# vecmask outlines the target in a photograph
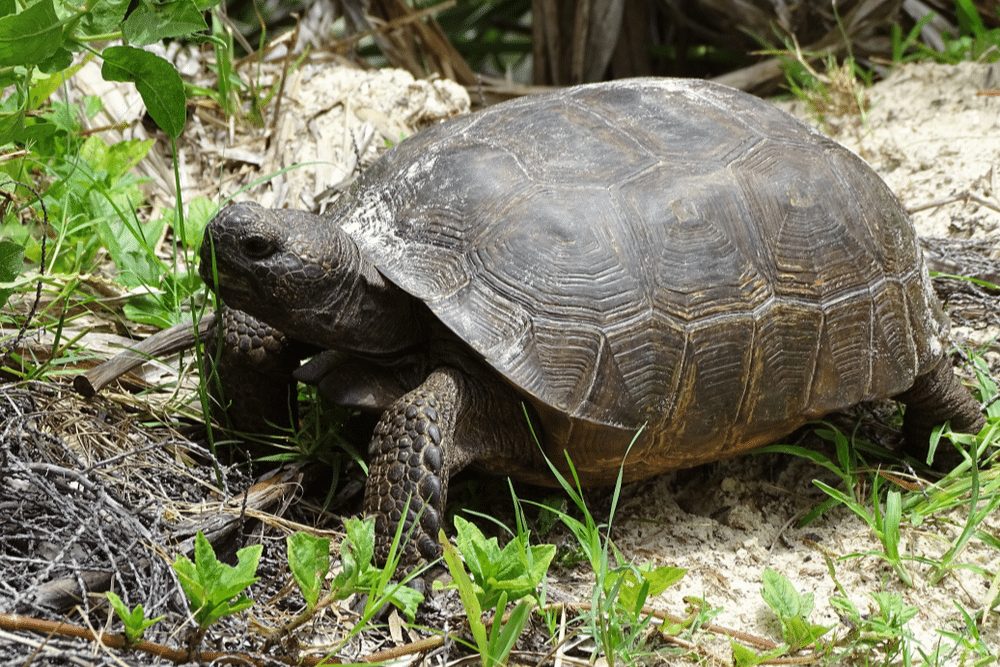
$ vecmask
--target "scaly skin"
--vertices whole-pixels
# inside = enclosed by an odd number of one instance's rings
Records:
[[[927,373],[917,378],[912,388],[894,398],[906,405],[903,427],[905,451],[919,460],[926,460],[931,432],[935,426],[950,420],[952,430],[965,433],[978,433],[986,423],[979,405],[955,374],[950,359],[945,357]],[[962,461],[961,457],[955,449],[949,446],[942,446],[936,452],[934,464],[938,469],[949,470]]]
[[[213,365],[214,375],[205,375],[211,378],[209,386],[213,401],[213,409],[220,421],[236,431],[244,433],[269,434],[291,430],[297,423],[297,393],[292,373],[299,365],[300,359],[309,353],[308,349],[291,341],[279,331],[242,311],[223,307],[220,313],[216,331],[211,334],[206,345],[207,356]]]
[[[437,558],[441,553],[437,537],[442,526],[449,478],[467,465],[478,462],[504,469],[504,462],[516,457],[542,465],[539,453],[533,444],[516,396],[508,387],[498,382],[485,383],[459,369],[444,366],[432,372],[418,388],[404,395],[385,411],[375,430],[370,447],[369,480],[365,490],[364,513],[376,519],[376,558],[381,564],[387,560],[392,539],[405,509],[404,535],[411,534],[404,547],[402,562],[406,565]]]

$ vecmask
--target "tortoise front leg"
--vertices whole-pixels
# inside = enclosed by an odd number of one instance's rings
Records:
[[[297,420],[297,392],[292,373],[299,365],[301,359],[312,351],[290,340],[281,332],[242,311],[222,306],[216,322],[216,330],[210,333],[206,345],[206,355],[210,361],[212,372],[207,374],[214,416],[222,423],[240,433],[273,435],[294,428]]]
[[[412,531],[401,561],[407,565],[436,558],[440,552],[437,537],[442,526],[449,478],[473,461],[492,461],[498,469],[502,459],[518,458],[523,462],[539,456],[533,443],[516,393],[501,382],[482,381],[456,369],[444,367],[433,371],[420,386],[398,399],[384,413],[376,427],[370,447],[369,477],[364,496],[364,513],[376,519],[376,561],[384,564],[387,560],[391,541],[409,501],[403,535]]]

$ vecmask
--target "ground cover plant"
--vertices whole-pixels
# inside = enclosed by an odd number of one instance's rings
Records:
[[[60,381],[87,361],[89,328],[148,331],[195,318],[205,304],[190,261],[217,203],[180,194],[169,207],[153,204],[138,167],[155,156],[183,153],[189,108],[203,103],[257,120],[278,98],[281,76],[260,85],[234,62],[222,23],[201,13],[208,3],[180,2],[144,5],[122,23],[124,5],[89,3],[81,8],[50,1],[17,5],[0,19],[0,66],[5,83],[0,129],[6,142],[0,172],[40,191],[48,222],[30,190],[7,184],[0,250],[0,296],[4,381],[0,405],[1,492],[0,563],[5,574],[0,590],[0,657],[61,654],[82,664],[142,664],[237,655],[252,665],[280,661],[320,664],[324,658],[391,660],[410,653],[439,661],[476,653],[485,664],[536,664],[560,655],[615,664],[710,663],[749,665],[766,663],[984,665],[997,661],[1000,535],[996,522],[1000,485],[995,464],[1000,436],[994,341],[981,344],[986,357],[968,354],[967,375],[975,380],[989,420],[980,434],[937,433],[939,450],[964,445],[961,464],[937,478],[918,460],[899,465],[871,435],[881,422],[898,429],[898,415],[816,425],[804,442],[782,443],[739,467],[798,467],[815,485],[786,531],[804,536],[847,524],[871,538],[857,551],[818,541],[799,552],[815,556],[834,595],[824,597],[802,584],[795,570],[754,562],[758,583],[743,600],[720,598],[700,582],[699,559],[636,548],[635,491],[584,494],[572,480],[563,479],[560,500],[513,500],[508,531],[472,514],[456,514],[453,540],[442,540],[451,581],[434,593],[440,606],[419,611],[420,594],[371,563],[371,523],[353,518],[339,524],[325,511],[328,473],[309,466],[316,442],[305,435],[277,460],[286,479],[263,481],[226,461],[227,450],[190,445],[191,423],[122,395],[88,404],[68,395]],[[100,62],[106,78],[141,94],[154,125],[149,138],[112,141],[86,123],[107,101],[62,96],[81,62],[71,56]],[[959,2],[963,29],[943,52],[923,53],[911,30],[897,33],[898,61],[991,59],[997,36],[970,2]],[[208,40],[219,78],[218,88],[186,85],[172,63],[150,45],[177,36]],[[73,590],[81,574],[67,564],[91,551],[108,555],[104,566],[84,572],[94,595],[40,600],[39,584],[54,581]],[[920,630],[922,591],[948,590],[953,614],[928,634]],[[187,393],[182,414],[196,418],[204,397],[173,379],[160,393]],[[724,620],[735,608],[755,605],[764,610],[752,628]],[[357,472],[356,454],[346,453],[339,473],[348,486]],[[990,280],[979,278],[961,294],[997,294]],[[141,438],[134,435],[162,422],[174,429]],[[853,567],[875,573],[870,581],[847,580]],[[843,63],[832,60],[830,69],[812,65],[818,82]],[[106,655],[87,649],[103,629]],[[173,161],[168,172],[178,194],[182,173]],[[32,328],[18,343],[12,337],[26,321]],[[317,420],[345,422],[343,415],[309,415]],[[805,98],[821,87],[805,82],[799,94]],[[42,299],[32,313],[35,285],[42,283]],[[117,423],[113,438],[91,436]],[[363,153],[353,135],[347,153]],[[717,519],[690,512],[688,522]],[[53,422],[77,424],[70,433]]]

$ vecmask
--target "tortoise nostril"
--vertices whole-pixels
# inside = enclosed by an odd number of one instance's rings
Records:
[[[248,257],[256,259],[261,259],[266,257],[273,253],[275,247],[272,240],[257,234],[253,234],[246,237],[243,241],[242,245],[243,251]]]

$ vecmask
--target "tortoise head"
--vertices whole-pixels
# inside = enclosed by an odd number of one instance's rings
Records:
[[[411,312],[404,303],[413,299],[387,280],[362,256],[353,240],[338,226],[335,219],[295,210],[267,209],[254,203],[236,203],[220,211],[208,225],[201,251],[200,275],[228,306],[241,310],[281,331],[293,339],[325,348],[346,349],[377,354],[392,352],[412,343],[412,326],[404,337],[407,327],[396,314]]]
[[[201,251],[200,275],[228,306],[241,310],[295,337],[300,330],[331,321],[326,315],[330,312],[358,269],[359,256],[356,247],[329,219],[302,211],[267,209],[255,203],[237,203],[222,209],[208,225]]]

